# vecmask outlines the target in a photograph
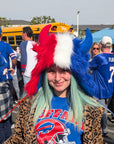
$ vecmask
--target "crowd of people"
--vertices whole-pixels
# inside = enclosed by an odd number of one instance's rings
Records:
[[[0,27],[0,144],[25,144],[47,144],[51,143],[58,144],[66,144],[70,143],[75,144],[105,144],[105,138],[108,138],[107,117],[107,109],[112,110],[112,118],[109,118],[110,122],[114,122],[114,97],[113,93],[114,81],[114,55],[112,49],[112,39],[106,35],[98,42],[93,42],[91,33],[88,28],[86,32],[86,37],[84,41],[78,38],[73,38],[69,33],[59,34],[50,34],[49,31],[51,25],[49,24],[42,29],[39,36],[38,43],[31,40],[33,33],[29,26],[23,28],[22,36],[23,40],[17,49],[12,49],[10,45],[2,41],[2,30]],[[18,111],[13,134],[11,130],[12,120],[12,113],[9,113],[13,107],[13,103],[16,103],[19,102],[19,109]]]

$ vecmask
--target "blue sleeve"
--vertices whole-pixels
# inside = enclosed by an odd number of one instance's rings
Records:
[[[103,65],[109,64],[108,63],[108,62],[106,58],[101,54],[98,55],[94,57],[93,57],[92,61],[89,62],[89,66],[90,70],[94,70]]]
[[[0,82],[5,81],[7,78],[7,73],[8,71],[7,66],[8,66],[6,61],[5,61],[3,56],[0,54]]]
[[[95,56],[89,63],[89,66],[90,70],[96,69],[98,65],[96,61],[96,60]]]
[[[20,48],[21,52],[21,70],[24,72],[26,68],[27,60],[27,54],[26,49],[27,45],[27,41],[23,41],[25,42],[21,42]]]

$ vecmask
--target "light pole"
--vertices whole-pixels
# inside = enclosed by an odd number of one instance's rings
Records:
[[[77,38],[79,35],[79,15],[80,11],[77,11]]]

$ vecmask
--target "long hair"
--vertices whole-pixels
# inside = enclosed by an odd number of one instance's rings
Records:
[[[73,119],[74,125],[76,121],[77,122],[77,126],[79,130],[81,128],[81,124],[83,119],[83,111],[85,107],[85,105],[91,106],[92,107],[101,106],[100,104],[91,97],[85,94],[82,89],[81,89],[77,83],[76,79],[71,74],[71,84],[70,89],[68,93],[67,100],[68,98],[68,103],[70,107],[69,110],[68,120],[72,120],[73,117]],[[42,77],[42,86],[39,90],[34,101],[31,110],[31,114],[32,112],[32,110],[35,109],[34,120],[34,125],[45,108],[45,111],[44,116],[45,116],[47,112],[51,107],[51,100],[53,96],[53,91],[51,87],[50,87],[48,83],[47,76],[46,71],[45,73]]]
[[[93,42],[92,46],[90,50],[91,59],[93,56],[93,49],[94,45],[97,45],[99,48],[99,53],[98,54],[102,53],[101,52],[101,48],[99,43],[97,42]]]

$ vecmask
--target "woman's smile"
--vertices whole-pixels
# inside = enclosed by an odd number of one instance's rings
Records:
[[[56,94],[57,96],[59,93],[60,98],[62,95],[62,97],[66,97],[66,94],[68,90],[71,80],[71,74],[69,70],[65,70],[61,68],[54,65],[48,69],[47,74],[48,81],[51,87],[53,87],[54,91]]]

